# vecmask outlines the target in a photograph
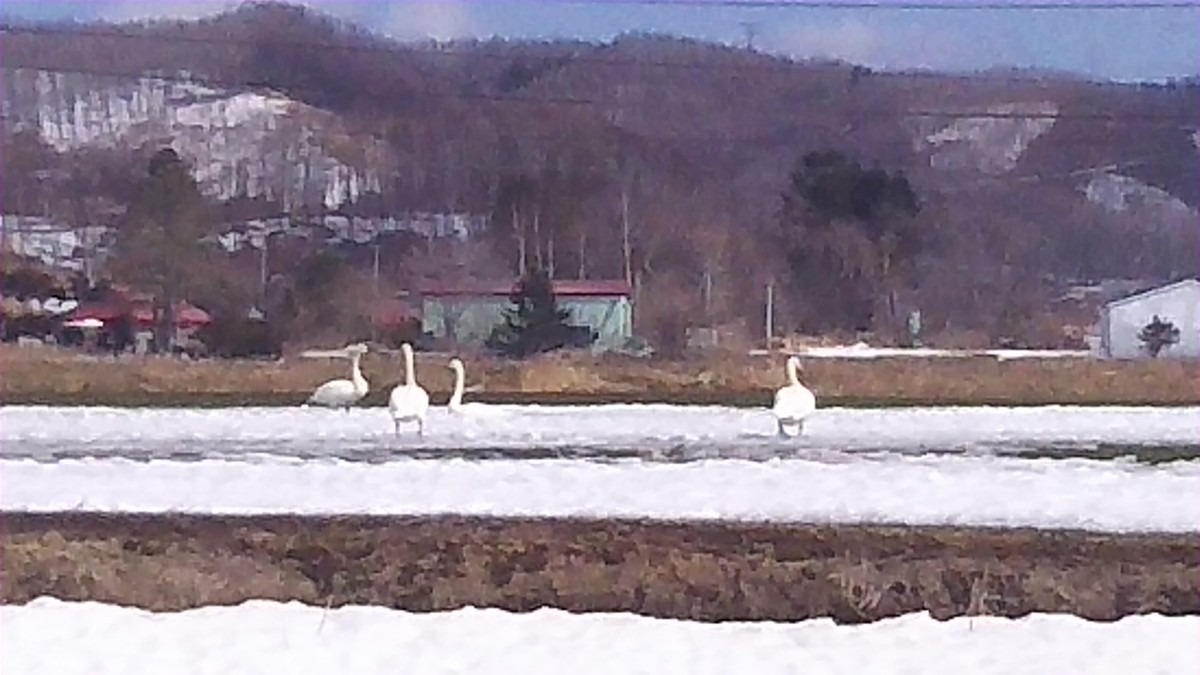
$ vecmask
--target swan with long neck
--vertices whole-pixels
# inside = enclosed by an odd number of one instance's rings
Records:
[[[803,434],[805,421],[816,409],[816,400],[813,392],[800,382],[798,373],[802,368],[799,358],[791,355],[786,362],[786,369],[788,384],[776,391],[772,411],[777,421],[779,435],[783,437],[794,435],[798,436]],[[787,428],[795,428],[796,434],[788,434]]]
[[[326,357],[341,358],[348,358],[351,363],[350,379],[335,379],[326,382],[317,387],[305,402],[309,404],[333,408],[341,408],[348,413],[350,407],[364,398],[369,391],[369,384],[363,375],[360,366],[361,357],[369,350],[365,344],[352,344],[340,350],[324,351],[310,351],[300,354],[308,358]]]
[[[401,347],[405,364],[405,382],[395,387],[391,392],[389,398],[389,411],[394,423],[394,432],[399,436],[401,423],[414,422],[418,425],[418,435],[423,436],[429,404],[429,395],[417,382],[415,372],[413,349],[409,343],[403,343]]]
[[[448,411],[454,414],[478,416],[483,415],[493,416],[501,414],[500,410],[486,404],[477,402],[469,402],[465,403],[462,401],[465,390],[465,366],[459,358],[455,357],[449,361],[448,366],[454,371],[455,379],[453,391],[447,405]]]

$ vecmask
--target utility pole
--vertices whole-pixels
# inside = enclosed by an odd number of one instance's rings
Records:
[[[704,299],[705,315],[710,327],[712,324],[712,302],[713,280],[711,270],[706,264],[704,275]]]
[[[627,190],[623,185],[621,196],[622,247],[624,262],[624,273],[625,279],[629,284],[633,285],[633,277],[631,257],[630,225],[629,220],[629,199]]]
[[[518,249],[518,263],[517,276],[520,277],[524,275],[527,269],[526,250],[526,240],[519,216],[519,212],[515,200],[512,206],[512,226],[517,239]]]
[[[84,273],[90,290],[95,284],[94,255],[95,247],[91,239],[91,228],[86,225],[79,233],[83,251],[84,259]]]
[[[586,229],[581,226],[579,236],[578,271],[577,275],[578,279],[582,280],[586,278]]]
[[[771,351],[774,325],[774,286],[773,281],[767,283],[766,292],[766,305],[765,326],[766,348],[768,352]]]
[[[377,232],[373,250],[373,290],[375,302],[371,315],[370,324],[370,334],[372,343],[378,342],[378,318],[380,291],[380,257],[381,247],[379,241]]]
[[[373,260],[373,276],[374,294],[375,298],[378,298],[380,294],[380,251],[381,247],[377,239],[374,245]]]
[[[742,21],[738,23],[742,26],[745,36],[745,40],[744,45],[747,50],[754,50],[754,39],[757,33],[758,22],[752,21]]]
[[[268,248],[270,237],[269,233],[264,233],[260,255],[260,302],[265,301],[265,294],[268,278]]]

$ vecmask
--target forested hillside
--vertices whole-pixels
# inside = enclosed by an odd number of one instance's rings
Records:
[[[3,209],[7,214],[47,208],[70,222],[92,222],[106,213],[117,228],[148,154],[167,141],[178,148],[229,222],[287,214],[298,220],[329,213],[377,218],[411,212],[486,214],[489,226],[465,240],[385,239],[384,287],[399,290],[419,277],[442,275],[512,276],[522,261],[551,269],[556,277],[629,277],[638,284],[637,330],[653,338],[691,324],[738,323],[760,332],[763,288],[772,280],[778,289],[780,325],[807,331],[900,329],[907,309],[920,307],[930,330],[952,327],[1032,340],[1031,316],[1068,282],[1113,278],[1169,279],[1198,274],[1200,187],[1200,83],[1191,80],[1162,85],[1120,85],[1018,72],[991,72],[974,76],[875,72],[851,64],[797,62],[742,49],[663,36],[627,35],[610,43],[486,41],[431,45],[400,45],[307,9],[280,3],[257,3],[202,21],[113,25],[6,25],[0,47],[4,81]],[[348,245],[320,281],[350,292],[369,270],[370,256]],[[329,268],[329,253],[305,248],[274,270],[294,286],[303,286],[316,259]],[[211,274],[257,275],[257,257],[248,255]]]

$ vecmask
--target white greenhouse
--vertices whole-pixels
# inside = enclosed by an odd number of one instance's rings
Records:
[[[1157,317],[1162,321],[1171,323],[1179,330],[1177,342],[1164,348],[1158,358],[1200,358],[1200,280],[1187,279],[1109,302],[1101,311],[1099,326],[1101,357],[1123,359],[1146,358],[1150,356],[1140,336],[1143,329]]]

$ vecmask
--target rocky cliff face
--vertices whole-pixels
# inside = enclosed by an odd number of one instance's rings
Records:
[[[19,69],[5,70],[2,95],[4,122],[9,129],[36,128],[44,141],[61,151],[88,146],[136,146],[149,141],[166,140],[194,165],[197,179],[216,198],[262,197],[279,202],[287,211],[320,204],[332,210],[364,193],[379,190],[380,176],[390,158],[387,148],[370,138],[354,138],[336,116],[276,94],[233,93],[193,84],[149,77],[135,80]]]

